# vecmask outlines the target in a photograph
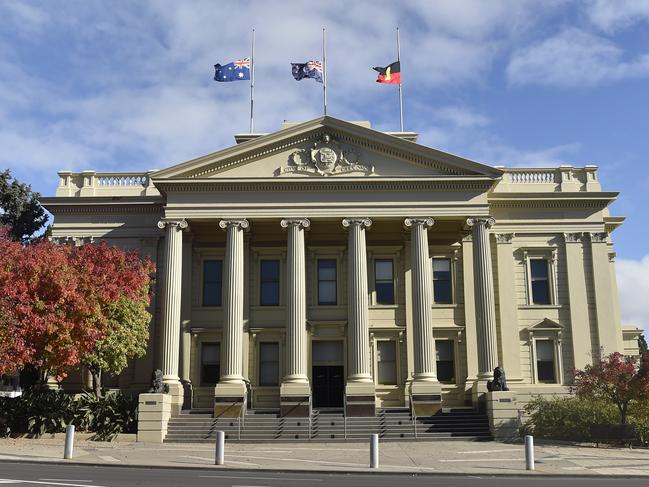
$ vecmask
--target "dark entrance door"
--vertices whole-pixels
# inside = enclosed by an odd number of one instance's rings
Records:
[[[315,408],[339,407],[343,407],[344,385],[344,366],[319,365],[315,365],[312,370],[313,384],[313,402]]]

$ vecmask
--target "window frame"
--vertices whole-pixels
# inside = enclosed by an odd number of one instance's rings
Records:
[[[525,272],[524,271],[527,295],[526,298],[526,306],[539,307],[558,306],[557,261],[558,258],[557,248],[543,248],[541,249],[524,249],[523,252]],[[549,303],[534,303],[533,298],[533,294],[531,260],[546,260],[548,271],[548,287]]]
[[[558,340],[552,337],[539,337],[533,339],[533,356],[534,382],[537,384],[558,385],[562,385],[562,368],[560,362],[560,358],[561,348]],[[538,342],[552,343],[553,359],[553,373],[554,379],[551,381],[539,379],[538,361],[539,363],[538,353]]]
[[[206,340],[200,342],[199,347],[200,351],[199,362],[199,383],[201,387],[214,387],[219,382],[221,373],[221,342],[219,341]],[[218,346],[219,358],[218,362],[215,364],[205,364],[203,360],[205,346],[212,346],[214,345]],[[218,368],[218,376],[214,382],[206,382],[204,376],[204,365],[216,365]]]
[[[456,304],[456,294],[455,285],[456,281],[455,270],[455,258],[450,255],[431,255],[430,260],[431,283],[432,287],[431,288],[433,305],[440,306],[450,306]],[[436,260],[447,260],[449,263],[449,274],[450,300],[447,302],[437,302],[435,295],[435,282],[434,261]]]
[[[435,344],[435,351],[436,369],[438,381],[442,384],[453,385],[457,385],[459,377],[458,370],[458,359],[457,361],[458,353],[458,340],[453,338],[447,338],[437,338],[434,340]],[[440,342],[450,343],[451,349],[453,355],[452,364],[453,376],[451,380],[444,380],[444,381],[439,378],[439,370],[437,356],[437,344]]]
[[[400,379],[399,354],[399,346],[400,340],[395,338],[386,337],[384,338],[379,338],[375,340],[375,360],[376,366],[375,381],[377,386],[395,387],[400,385],[401,381]],[[394,375],[395,379],[394,383],[386,383],[380,382],[380,364],[385,361],[379,360],[379,344],[384,342],[388,342],[393,344],[394,348]]]
[[[281,355],[282,351],[279,341],[270,339],[272,340],[262,340],[258,341],[257,348],[257,385],[260,387],[278,387],[281,382]],[[272,345],[276,346],[277,350],[277,375],[274,383],[262,383],[262,363],[268,363],[266,362],[262,362],[262,345]]]
[[[339,304],[338,293],[339,289],[338,282],[339,275],[338,268],[339,261],[335,257],[317,256],[316,259],[316,302],[318,306],[336,306]],[[320,282],[334,282],[334,302],[322,302],[320,298]],[[321,280],[320,275],[320,261],[329,261],[334,262],[334,272],[335,276],[333,280],[330,279],[326,280]]]
[[[395,270],[395,259],[391,257],[375,257],[372,259],[373,263],[372,269],[374,288],[374,303],[372,304],[379,306],[393,306],[397,304],[396,293]],[[377,277],[376,267],[378,262],[390,262],[391,266],[391,278],[390,280],[392,288],[392,302],[388,303],[384,302],[379,302],[378,293],[378,289],[377,284],[379,284],[379,280]],[[385,279],[380,281],[383,283],[388,282]]]
[[[259,258],[258,273],[258,280],[259,288],[258,286],[259,298],[259,306],[268,307],[276,307],[281,305],[282,291],[281,293],[282,273],[282,260],[278,258],[264,257]],[[264,283],[274,283],[277,282],[277,298],[276,302],[270,303],[263,303],[263,294],[262,290]],[[263,280],[262,268],[265,262],[277,262],[277,280]]]
[[[223,288],[224,266],[224,259],[221,257],[204,257],[201,261],[201,306],[207,308],[223,308]],[[220,304],[207,304],[205,299],[206,295],[205,284],[206,286],[206,264],[209,262],[220,262],[221,264],[220,298]]]

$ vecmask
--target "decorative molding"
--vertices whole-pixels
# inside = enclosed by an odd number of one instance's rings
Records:
[[[287,229],[289,226],[296,225],[300,226],[306,230],[306,229],[310,228],[310,220],[307,218],[289,218],[287,219],[282,219],[280,223],[282,228]]]
[[[609,262],[615,262],[616,256],[617,255],[616,252],[609,252],[608,256],[609,258]]]
[[[607,241],[608,233],[604,232],[591,232],[590,235],[591,242],[596,243],[606,243]]]
[[[495,238],[497,243],[500,244],[511,244],[515,235],[514,233],[503,233],[499,234],[495,234]]]
[[[188,229],[188,222],[184,219],[163,219],[157,222],[158,228],[163,229],[167,227],[176,227],[180,230]]]
[[[524,199],[494,200],[490,200],[489,204],[491,208],[573,208],[604,209],[611,203],[611,199],[586,199],[574,200],[570,199],[554,200],[530,200]]]
[[[566,243],[579,243],[583,241],[583,236],[584,236],[583,232],[568,232],[563,234],[564,235],[564,239]]]
[[[464,236],[463,236],[461,240],[463,242],[472,242],[473,240],[472,234],[468,234]]]
[[[492,227],[496,222],[493,217],[488,216],[486,217],[473,217],[467,218],[466,222],[468,226],[472,227],[476,225],[484,225],[486,229]]]
[[[406,218],[404,221],[404,226],[407,228],[418,226],[424,226],[426,230],[427,230],[433,226],[435,222],[433,218],[429,217],[425,218]]]
[[[353,217],[349,218],[343,218],[342,223],[343,227],[347,228],[353,225],[358,225],[363,227],[368,228],[372,225],[372,219],[365,217]]]
[[[293,173],[316,174],[324,176],[354,172],[369,173],[374,173],[374,166],[366,166],[358,162],[358,154],[353,150],[343,150],[338,142],[333,140],[330,134],[324,133],[319,141],[315,142],[310,149],[297,149],[290,154],[288,161],[289,165],[278,168],[275,172],[276,177],[288,173]]]
[[[219,222],[219,227],[224,230],[231,227],[238,227],[244,230],[249,229],[249,224],[248,220],[244,219],[224,219]]]

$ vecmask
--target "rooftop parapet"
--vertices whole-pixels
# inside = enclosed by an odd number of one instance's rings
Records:
[[[495,167],[504,171],[502,179],[494,188],[494,192],[514,192],[518,193],[525,192],[601,192],[602,189],[597,176],[597,165],[587,165],[582,168],[565,165],[554,168],[507,168],[500,166]]]
[[[56,193],[56,197],[99,197],[132,196],[156,196],[160,195],[159,191],[153,186],[150,175],[155,171],[139,172],[99,172],[89,170],[78,173],[63,171],[59,171],[59,183]]]

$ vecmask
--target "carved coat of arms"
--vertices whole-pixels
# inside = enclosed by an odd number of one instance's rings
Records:
[[[352,172],[372,173],[374,170],[374,166],[368,166],[358,163],[358,154],[352,150],[343,150],[337,142],[333,140],[329,134],[324,134],[320,140],[314,143],[310,149],[298,149],[291,153],[288,160],[289,165],[278,169],[277,174],[295,173],[316,174],[327,176],[337,174]]]

